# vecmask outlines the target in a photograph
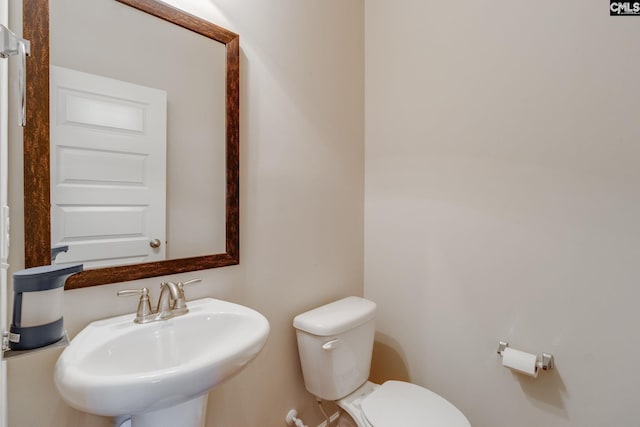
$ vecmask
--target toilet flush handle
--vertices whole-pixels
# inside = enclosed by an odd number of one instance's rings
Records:
[[[329,351],[334,349],[339,345],[340,341],[339,339],[333,339],[323,344],[322,347],[323,350]]]

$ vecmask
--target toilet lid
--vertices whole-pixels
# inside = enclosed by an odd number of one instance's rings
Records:
[[[363,413],[373,427],[390,427],[394,426],[413,427],[471,427],[465,416],[452,404],[442,397],[422,387],[409,383],[397,381],[387,381],[365,398],[362,404]]]

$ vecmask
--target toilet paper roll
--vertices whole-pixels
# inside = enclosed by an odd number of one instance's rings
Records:
[[[537,360],[537,355],[532,354],[506,347],[502,354],[502,364],[506,367],[521,373],[536,378],[538,375],[538,369],[536,364]]]

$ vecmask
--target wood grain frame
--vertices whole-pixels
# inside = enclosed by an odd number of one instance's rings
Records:
[[[70,277],[64,289],[73,289],[232,265],[239,264],[239,138],[239,35],[156,0],[115,0],[224,44],[227,56],[226,71],[226,252],[217,254],[123,266],[88,270]],[[31,41],[31,56],[27,60],[27,124],[24,130],[24,158],[25,268],[51,264],[50,246],[50,160],[49,97],[49,0],[23,0],[23,33],[25,38]]]

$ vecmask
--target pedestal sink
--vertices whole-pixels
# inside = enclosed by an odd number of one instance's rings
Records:
[[[71,406],[82,411],[105,416],[132,415],[133,427],[167,426],[196,427],[201,425],[204,416],[202,409],[208,391],[240,371],[262,350],[269,332],[269,323],[263,315],[247,307],[215,299],[206,298],[188,302],[189,313],[168,320],[142,324],[134,323],[134,314],[119,316],[91,323],[75,337],[59,358],[55,368],[55,382],[62,397]]]

